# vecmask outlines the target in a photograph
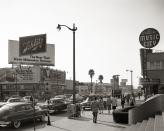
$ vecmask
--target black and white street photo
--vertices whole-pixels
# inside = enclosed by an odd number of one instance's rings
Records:
[[[0,63],[0,131],[164,131],[164,29],[164,0],[0,0]]]

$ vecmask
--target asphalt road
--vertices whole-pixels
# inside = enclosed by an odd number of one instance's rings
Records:
[[[47,126],[47,122],[42,122],[36,121],[35,126],[35,130],[34,127],[34,122],[32,121],[28,122],[29,123],[25,122],[27,123],[22,123],[21,127],[18,129],[14,129],[10,127],[0,127],[0,131],[33,131],[41,128],[45,128]],[[64,118],[65,117],[67,117],[67,112],[65,111],[61,111],[63,112],[58,112],[54,114],[51,114],[50,118],[51,122],[54,122]],[[46,119],[47,121],[47,116]]]

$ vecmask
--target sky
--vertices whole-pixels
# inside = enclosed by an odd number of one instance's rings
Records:
[[[126,72],[126,69],[133,70],[133,82],[134,86],[138,87],[138,80],[141,75],[141,66],[139,49],[143,47],[139,42],[139,36],[142,31],[147,28],[154,28],[160,32],[160,40],[157,46],[152,49],[156,50],[160,50],[164,51],[164,42],[163,38],[164,34],[164,0],[0,0],[0,45],[1,49],[0,54],[0,68],[12,66],[8,62],[8,40],[19,40],[19,37],[41,34],[47,34],[47,43],[55,44],[55,66],[53,68],[66,71],[67,79],[73,79],[73,35],[71,31],[63,27],[60,32],[56,28],[58,24],[63,24],[72,28],[74,23],[77,28],[76,35],[76,80],[83,82],[90,82],[90,77],[87,72],[92,69],[96,72],[93,78],[93,82],[97,81],[99,75],[103,75],[104,78],[103,83],[109,83],[113,75],[120,75],[120,79],[128,79],[130,85],[130,72]]]

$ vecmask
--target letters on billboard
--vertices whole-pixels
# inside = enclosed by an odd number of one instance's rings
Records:
[[[156,29],[152,28],[148,28],[144,30],[143,30],[140,35],[139,38],[139,40],[142,46],[146,48],[151,48],[155,47],[158,43],[160,39],[160,35],[158,31]]]
[[[46,52],[46,34],[40,34],[42,35],[37,35],[22,37],[19,38],[19,56],[28,55],[36,54],[37,53]]]
[[[41,52],[36,54],[26,55],[20,56],[19,53],[19,41],[11,40],[9,40],[9,44],[7,45],[9,45],[8,50],[9,48],[8,55],[8,60],[9,64],[16,64],[33,65],[37,65],[50,66],[54,66],[55,58],[54,59],[55,55],[55,48],[54,44],[46,44],[47,47],[46,48],[47,51],[45,52]]]

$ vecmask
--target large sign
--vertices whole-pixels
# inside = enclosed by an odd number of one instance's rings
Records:
[[[158,31],[156,29],[152,28],[148,28],[144,30],[143,30],[140,35],[139,38],[139,40],[142,46],[146,48],[151,48],[155,47],[158,43],[160,39],[160,35]]]
[[[145,79],[147,76],[147,57],[148,53],[152,53],[152,49],[141,48],[140,51],[141,67],[141,73]]]
[[[144,78],[140,78],[140,82],[139,80],[140,85],[156,85],[160,84],[160,79],[156,79]]]
[[[9,64],[16,64],[33,65],[39,65],[54,66],[54,58],[55,54],[54,53],[55,49],[54,44],[46,44],[46,48],[47,48],[46,52],[41,52],[36,54],[32,54],[20,56],[19,53],[19,41],[11,40],[9,40],[8,43],[8,60]]]
[[[37,35],[22,37],[19,38],[19,55],[21,56],[26,55],[30,55],[42,52],[46,52],[46,34],[40,34],[42,35]]]
[[[15,78],[18,83],[36,83],[40,81],[40,68],[34,67],[22,67],[20,68],[16,68],[15,71],[16,75],[15,73]]]

